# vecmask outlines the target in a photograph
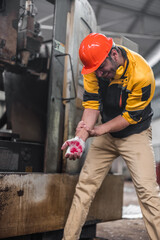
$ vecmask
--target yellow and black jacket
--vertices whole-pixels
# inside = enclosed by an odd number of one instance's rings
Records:
[[[100,110],[102,118],[102,124],[121,114],[130,124],[128,127],[121,131],[117,132],[111,133],[113,137],[126,137],[132,134],[141,132],[149,127],[153,113],[151,107],[151,101],[153,97],[155,89],[155,81],[153,73],[151,69],[145,60],[138,54],[124,47],[120,46],[119,47],[122,53],[125,58],[125,65],[121,66],[117,69],[115,77],[111,81],[101,78],[97,78],[94,72],[83,76],[84,78],[84,89],[83,104],[84,108],[88,108]]]

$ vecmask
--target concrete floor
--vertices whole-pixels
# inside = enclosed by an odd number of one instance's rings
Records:
[[[144,225],[143,221],[141,217],[141,212],[139,206],[138,201],[134,187],[132,182],[125,182],[124,186],[124,190],[123,205],[125,210],[125,214],[123,210],[123,216],[126,217],[121,220],[119,220],[103,223],[97,224],[97,236],[96,240],[100,239],[109,240],[149,240],[149,238]]]

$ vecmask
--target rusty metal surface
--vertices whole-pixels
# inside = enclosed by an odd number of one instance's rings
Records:
[[[13,63],[16,57],[17,38],[18,22],[19,8],[19,4],[20,0],[13,0],[15,1],[6,0],[5,3],[6,4],[5,7],[4,11],[0,12],[0,23],[1,21],[0,28],[0,60],[4,61],[5,62]]]
[[[70,177],[59,175],[31,174],[23,174],[4,175],[4,174],[0,176],[0,183],[1,187],[0,192],[0,238],[22,235],[34,233],[39,232],[44,232],[61,228],[64,224],[65,219],[68,212],[69,207],[71,203],[71,199],[77,179],[77,177]],[[69,183],[66,186],[65,182]],[[66,196],[68,192],[69,196]]]
[[[0,173],[0,238],[24,235],[35,233],[46,232],[61,229],[63,228],[68,214],[78,177],[65,174],[8,174]],[[103,221],[116,219],[120,219],[122,215],[122,206],[123,184],[122,176],[115,176],[109,175],[104,181],[92,205],[88,218],[88,220],[99,220]],[[112,208],[110,208],[111,202],[112,204]]]

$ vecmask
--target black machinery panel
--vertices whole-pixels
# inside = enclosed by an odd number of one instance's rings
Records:
[[[7,172],[43,172],[44,149],[44,145],[36,143],[23,142],[15,141],[17,142],[6,140],[0,140],[0,171]]]

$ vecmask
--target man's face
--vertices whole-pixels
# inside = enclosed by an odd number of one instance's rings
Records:
[[[106,58],[102,64],[100,66],[95,72],[97,77],[101,77],[103,78],[110,79],[114,78],[114,77],[116,73],[116,69],[117,71],[118,66],[117,62],[112,59],[114,58]]]

